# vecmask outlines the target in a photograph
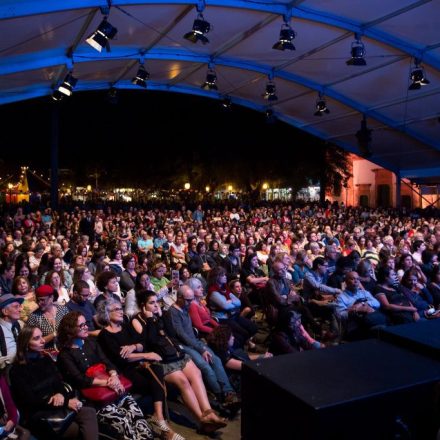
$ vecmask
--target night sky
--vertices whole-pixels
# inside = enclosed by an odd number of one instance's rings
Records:
[[[217,100],[169,93],[145,91],[138,92],[121,90],[118,104],[108,104],[105,92],[74,93],[72,97],[56,104],[49,97],[0,106],[0,114],[3,129],[0,134],[0,157],[8,168],[26,164],[44,170],[50,169],[51,113],[54,105],[58,105],[60,112],[60,149],[59,168],[70,168],[78,175],[92,172],[94,168],[105,168],[110,175],[119,172],[127,176],[139,175],[146,172],[159,174],[173,171],[173,162],[189,154],[197,160],[226,161],[242,160],[264,162],[267,156],[279,156],[281,160],[294,162],[305,150],[309,155],[320,141],[284,123],[266,124],[264,114],[233,105],[232,111],[225,111]],[[22,123],[20,129],[12,129],[18,122]]]

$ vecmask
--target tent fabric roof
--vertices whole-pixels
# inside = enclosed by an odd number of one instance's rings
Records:
[[[267,80],[272,77],[276,85],[278,100],[271,106],[279,119],[359,155],[356,133],[364,115],[372,132],[372,161],[405,177],[427,181],[440,181],[440,0],[334,0],[253,1],[241,0],[222,0],[191,2],[183,0],[158,0],[151,2],[128,0],[23,0],[19,1],[0,0],[0,105],[52,94],[54,89],[71,69],[78,80],[75,92],[110,88],[132,89],[138,87],[131,83],[141,60],[150,74],[148,89],[199,95],[219,99],[230,95],[232,102],[263,112],[269,107],[263,96]],[[101,10],[110,4],[109,22],[119,30],[116,38],[110,42],[111,51],[99,53],[84,41],[95,31],[103,17]],[[182,36],[191,29],[198,7],[212,27],[207,36],[209,44],[192,44]],[[289,19],[296,34],[294,51],[274,51],[271,46],[277,41],[283,18]],[[354,36],[359,35],[366,48],[366,66],[346,66]],[[419,90],[409,90],[411,69],[415,66],[415,59],[419,60],[430,83]],[[216,69],[218,90],[204,90],[200,86],[205,80],[208,65]],[[320,117],[313,116],[319,92],[325,97],[330,113]]]

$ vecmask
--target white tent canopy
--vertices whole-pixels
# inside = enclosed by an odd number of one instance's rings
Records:
[[[346,0],[248,1],[222,0],[191,3],[184,0],[158,0],[153,2],[121,0],[26,0],[16,1],[0,0],[0,105],[52,94],[70,70],[78,80],[75,91],[139,88],[131,82],[142,62],[149,73],[148,89],[193,94],[219,99],[229,96],[233,103],[264,112],[269,105],[279,119],[355,153],[359,153],[356,135],[364,115],[372,135],[370,160],[405,177],[417,180],[440,181],[440,0]],[[116,38],[110,41],[111,51],[96,51],[85,41],[98,27],[110,4],[108,20],[118,31]],[[198,12],[203,11],[204,19],[211,24],[208,44],[192,43],[182,37],[191,29]],[[285,19],[296,33],[294,51],[272,50]],[[346,65],[355,36],[364,43],[366,66]],[[417,90],[408,90],[416,59],[430,83]],[[218,91],[201,89],[209,66],[216,71]],[[270,103],[262,97],[269,78],[275,83],[278,100]],[[324,98],[330,113],[319,117],[314,115],[319,93]]]

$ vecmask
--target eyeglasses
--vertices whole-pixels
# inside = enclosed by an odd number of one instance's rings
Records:
[[[82,323],[77,326],[80,330],[86,329],[84,328],[88,328],[88,326],[86,322]]]
[[[115,308],[109,311],[110,313],[113,312],[119,312],[123,311],[123,308],[121,307],[117,307],[119,308]]]

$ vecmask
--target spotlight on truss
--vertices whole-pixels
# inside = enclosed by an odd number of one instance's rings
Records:
[[[109,53],[110,51],[109,40],[112,40],[117,34],[118,30],[107,21],[107,16],[101,22],[96,31],[86,39],[86,42],[96,50],[100,52],[105,48]]]
[[[194,20],[192,30],[182,37],[195,44],[200,41],[204,45],[210,42],[205,35],[212,29],[210,23],[205,20],[202,13],[199,13],[196,19]]]

